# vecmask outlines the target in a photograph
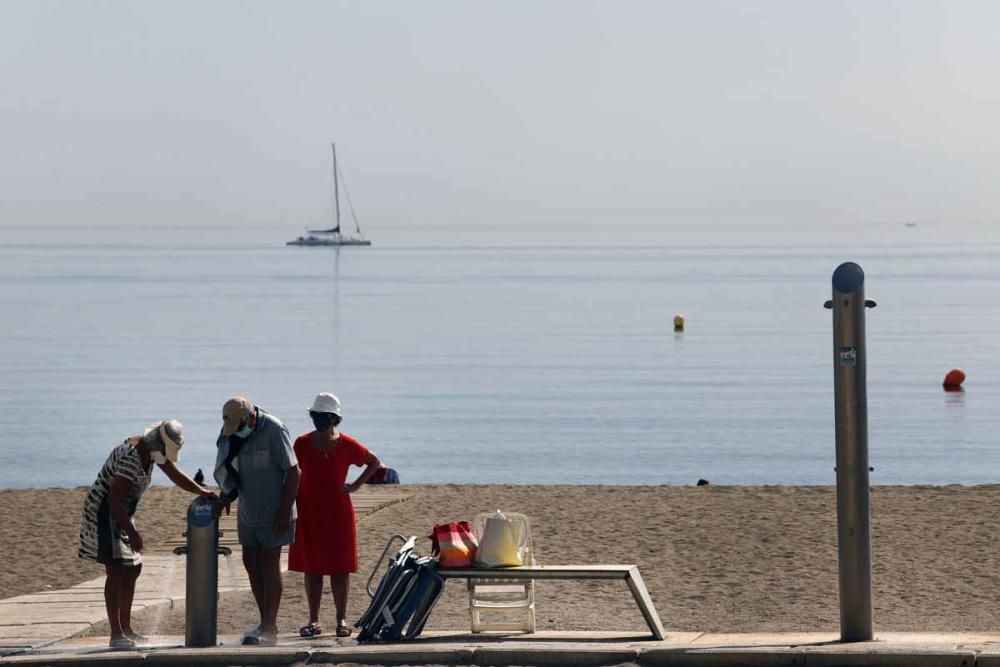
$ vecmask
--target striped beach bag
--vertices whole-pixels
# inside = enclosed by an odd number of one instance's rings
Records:
[[[430,536],[432,543],[432,553],[439,558],[439,566],[445,568],[456,568],[471,567],[478,547],[478,543],[467,520],[439,525],[435,525]]]

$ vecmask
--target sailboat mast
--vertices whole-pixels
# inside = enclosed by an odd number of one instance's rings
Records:
[[[331,143],[333,159],[333,170],[334,192],[335,196],[334,200],[335,208],[335,229],[339,234],[340,230],[340,213],[339,204],[338,173],[335,143]]]

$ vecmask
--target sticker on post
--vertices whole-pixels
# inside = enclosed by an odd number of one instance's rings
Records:
[[[201,497],[196,497],[189,506],[188,513],[188,524],[195,527],[207,527],[217,520],[214,515],[214,509],[212,501],[206,499]]]
[[[855,366],[857,362],[857,351],[855,347],[842,347],[839,354],[840,364],[844,366]]]

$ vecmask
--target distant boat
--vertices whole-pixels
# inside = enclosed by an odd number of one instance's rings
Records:
[[[914,222],[907,222],[903,224],[907,227],[916,227],[918,223]]]
[[[359,225],[345,184],[345,194],[356,230],[356,237],[342,233],[341,228],[339,197],[339,184],[343,182],[343,178],[338,168],[335,144],[331,144],[333,160],[334,206],[334,218],[335,226],[329,229],[321,230],[310,229],[305,236],[300,236],[294,240],[285,243],[290,246],[371,246],[371,241],[364,238]]]

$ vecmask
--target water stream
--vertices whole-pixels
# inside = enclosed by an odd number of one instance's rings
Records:
[[[241,585],[243,582],[240,580],[236,565],[232,555],[222,555],[225,565],[225,569],[220,569],[219,588],[230,588]]]
[[[163,576],[163,584],[160,590],[158,591],[160,599],[170,600],[177,571],[178,562],[184,559],[182,556],[177,556],[170,559],[168,567]],[[159,629],[168,610],[172,607],[172,603],[167,603],[157,607],[148,627],[147,634],[150,638],[150,644],[153,644],[153,638],[159,636]]]

